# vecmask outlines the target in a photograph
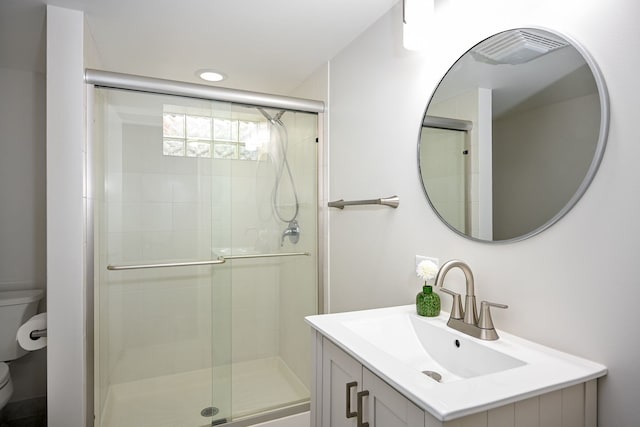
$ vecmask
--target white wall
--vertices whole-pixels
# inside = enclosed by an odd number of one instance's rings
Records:
[[[45,75],[39,71],[9,68],[0,68],[0,157],[0,290],[46,288],[46,228],[45,205]],[[25,355],[11,364],[11,373],[14,386],[13,401],[46,395],[46,349]],[[41,304],[41,310],[45,308],[44,300]]]
[[[509,304],[510,309],[494,313],[498,327],[536,341],[606,364],[611,372],[599,382],[599,426],[607,427],[637,425],[640,415],[638,400],[640,341],[632,327],[638,323],[636,302],[640,297],[640,285],[635,266],[640,248],[640,200],[640,175],[637,164],[640,153],[636,127],[640,88],[636,70],[640,63],[640,35],[635,18],[640,15],[640,4],[630,0],[566,2],[537,1],[456,0],[457,11],[447,12],[439,2],[438,17],[427,50],[422,54],[403,51],[401,44],[401,6],[397,6],[331,61],[330,122],[330,199],[370,198],[398,194],[401,202],[397,210],[382,207],[336,210],[330,212],[331,311],[340,311],[412,303],[420,287],[414,273],[414,254],[437,256],[443,261],[456,257],[467,261],[475,273],[478,298]],[[492,245],[469,241],[454,234],[431,212],[419,184],[415,146],[424,109],[431,92],[450,64],[477,41],[501,30],[529,25],[553,28],[575,38],[588,49],[601,68],[609,90],[612,115],[607,149],[599,171],[584,197],[571,212],[549,230],[524,242]],[[463,292],[462,276],[452,273],[447,286]],[[445,307],[451,300],[443,294]]]
[[[1,2],[0,8],[0,102],[0,291],[20,289],[46,288],[45,137],[45,78],[44,69],[45,57],[43,37],[44,29],[44,6],[27,11],[16,7],[17,2]],[[12,401],[19,401],[46,395],[46,349],[30,353],[12,362],[10,367],[14,390]],[[44,299],[38,308],[43,311],[46,306]],[[23,29],[30,37],[24,37]]]
[[[46,288],[46,256],[45,125],[45,94],[46,89],[44,68],[45,58],[44,46],[45,16],[44,5],[27,10],[16,7],[17,2],[1,2],[0,8],[0,102],[0,291],[19,289]],[[45,349],[30,353],[12,362],[10,366],[14,390],[12,402],[46,396],[46,365],[47,351]],[[47,309],[44,299],[40,304],[40,311]]]
[[[493,122],[493,175],[496,181],[493,189],[494,217],[494,239],[503,240],[526,234],[544,224],[565,206],[582,182],[596,152],[600,120],[600,105],[598,93],[594,93],[524,111],[520,111],[501,117]],[[515,170],[519,172],[515,177],[511,172]],[[516,205],[512,200],[520,200]],[[524,193],[527,197],[518,197]]]
[[[47,6],[47,97],[46,101],[47,121],[47,239],[48,339],[47,383],[48,425],[52,427],[71,427],[86,425],[86,326],[84,274],[85,216],[84,184],[85,98],[83,78],[84,64],[83,42],[84,28],[84,13],[56,7]]]
[[[0,210],[0,291],[5,290],[35,288],[44,288],[46,275],[45,218],[45,76],[39,72],[5,68],[0,68],[0,126],[2,130],[0,138],[0,192],[2,199]]]

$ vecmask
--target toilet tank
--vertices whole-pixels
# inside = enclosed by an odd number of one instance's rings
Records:
[[[18,290],[14,291],[0,291],[0,361],[9,361],[20,357],[27,353],[26,351],[19,346],[16,339],[16,335],[19,327],[31,317],[37,313],[38,304],[43,296],[43,290]]]

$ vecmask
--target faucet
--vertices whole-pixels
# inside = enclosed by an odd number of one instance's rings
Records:
[[[301,231],[297,222],[294,218],[289,223],[287,228],[283,232],[281,236],[281,248],[284,244],[284,239],[288,236],[291,243],[296,244],[298,243],[300,234]]]
[[[473,274],[469,266],[461,260],[450,260],[443,264],[436,275],[435,283],[435,287],[440,286],[442,289],[445,276],[452,268],[458,267],[463,271],[466,281],[466,292],[464,312],[464,323],[476,325],[478,321],[474,287],[474,281]]]
[[[496,340],[499,338],[491,318],[490,307],[494,307],[506,309],[507,305],[483,301],[481,303],[481,311],[479,319],[477,312],[475,294],[473,273],[468,265],[462,261],[458,260],[451,260],[444,263],[439,269],[435,279],[435,287],[439,287],[446,293],[453,297],[453,304],[447,325],[459,331],[477,338],[485,340]],[[460,294],[443,287],[445,276],[454,267],[461,269],[465,275],[466,285],[465,307],[462,310]]]

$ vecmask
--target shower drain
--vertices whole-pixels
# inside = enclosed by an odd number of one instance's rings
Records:
[[[207,407],[205,408],[200,412],[201,416],[206,417],[211,417],[215,415],[219,412],[219,409],[215,407],[211,406],[212,407]]]

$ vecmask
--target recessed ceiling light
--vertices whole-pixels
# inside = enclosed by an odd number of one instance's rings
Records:
[[[209,69],[204,69],[196,72],[196,75],[202,79],[208,81],[212,82],[216,82],[224,80],[227,76],[217,71]]]

